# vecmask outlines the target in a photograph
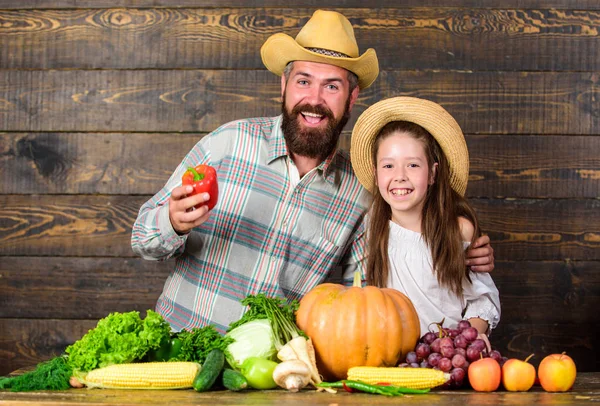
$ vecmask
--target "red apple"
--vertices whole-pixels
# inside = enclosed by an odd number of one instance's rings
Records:
[[[541,362],[538,368],[538,374],[540,383],[543,389],[548,392],[564,392],[569,390],[574,384],[576,376],[576,367],[573,360],[563,352],[562,354],[552,354],[545,357]]]
[[[510,359],[505,362],[502,367],[502,381],[504,388],[508,391],[528,391],[534,384],[536,377],[536,371],[534,366],[527,361],[534,355],[532,354],[523,361],[518,359]]]
[[[489,392],[497,390],[501,381],[501,368],[498,362],[492,358],[482,358],[471,363],[468,368],[468,376],[469,382],[475,391]]]

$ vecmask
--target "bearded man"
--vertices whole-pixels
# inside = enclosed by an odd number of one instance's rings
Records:
[[[231,322],[239,319],[245,310],[240,301],[250,294],[263,293],[268,296],[297,300],[340,268],[344,283],[351,284],[355,270],[365,274],[366,250],[364,218],[370,204],[370,195],[355,178],[347,153],[337,150],[338,139],[361,90],[371,85],[379,74],[376,52],[370,48],[360,56],[351,24],[344,16],[336,12],[317,10],[294,39],[282,33],[269,37],[261,49],[262,61],[271,72],[281,76],[282,114],[277,117],[244,119],[226,124],[201,139],[183,160],[164,187],[141,208],[133,228],[131,241],[134,252],[147,259],[162,260],[177,257],[155,309],[177,330],[213,325],[223,333]],[[187,167],[208,164],[216,169],[219,187],[218,204],[211,210],[204,204],[210,200],[208,193],[191,195],[191,186],[182,186],[180,181]],[[482,237],[471,252],[473,264],[488,272],[493,268],[493,253],[488,237]]]

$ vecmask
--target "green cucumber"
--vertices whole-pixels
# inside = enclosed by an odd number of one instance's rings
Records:
[[[195,378],[192,385],[195,390],[199,392],[203,392],[209,390],[213,385],[223,369],[225,360],[224,353],[218,349],[213,349],[207,356],[205,361]]]
[[[239,372],[236,371],[229,368],[223,368],[222,379],[223,386],[228,389],[232,391],[237,391],[245,389],[249,386],[246,378]]]

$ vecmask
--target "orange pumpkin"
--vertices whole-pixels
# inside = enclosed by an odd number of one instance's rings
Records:
[[[412,303],[405,295],[393,289],[368,286],[363,288],[360,284],[360,274],[356,273],[353,287],[329,283],[318,285],[302,298],[296,317],[297,324],[311,339],[314,345],[318,370],[325,380],[337,380],[346,379],[348,369],[355,366],[394,366],[409,352],[413,350],[420,336],[420,326],[418,316]]]

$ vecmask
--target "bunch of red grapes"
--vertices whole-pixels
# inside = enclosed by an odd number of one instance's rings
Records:
[[[467,371],[470,363],[484,357],[490,357],[496,360],[502,366],[508,357],[503,357],[499,351],[493,350],[488,353],[485,340],[478,338],[478,331],[466,320],[461,320],[455,329],[444,328],[438,325],[438,332],[428,332],[420,338],[414,351],[407,353],[405,361],[398,366],[403,367],[428,368],[437,369],[449,373],[451,377],[450,381],[443,386],[446,388],[460,388],[468,383]]]

